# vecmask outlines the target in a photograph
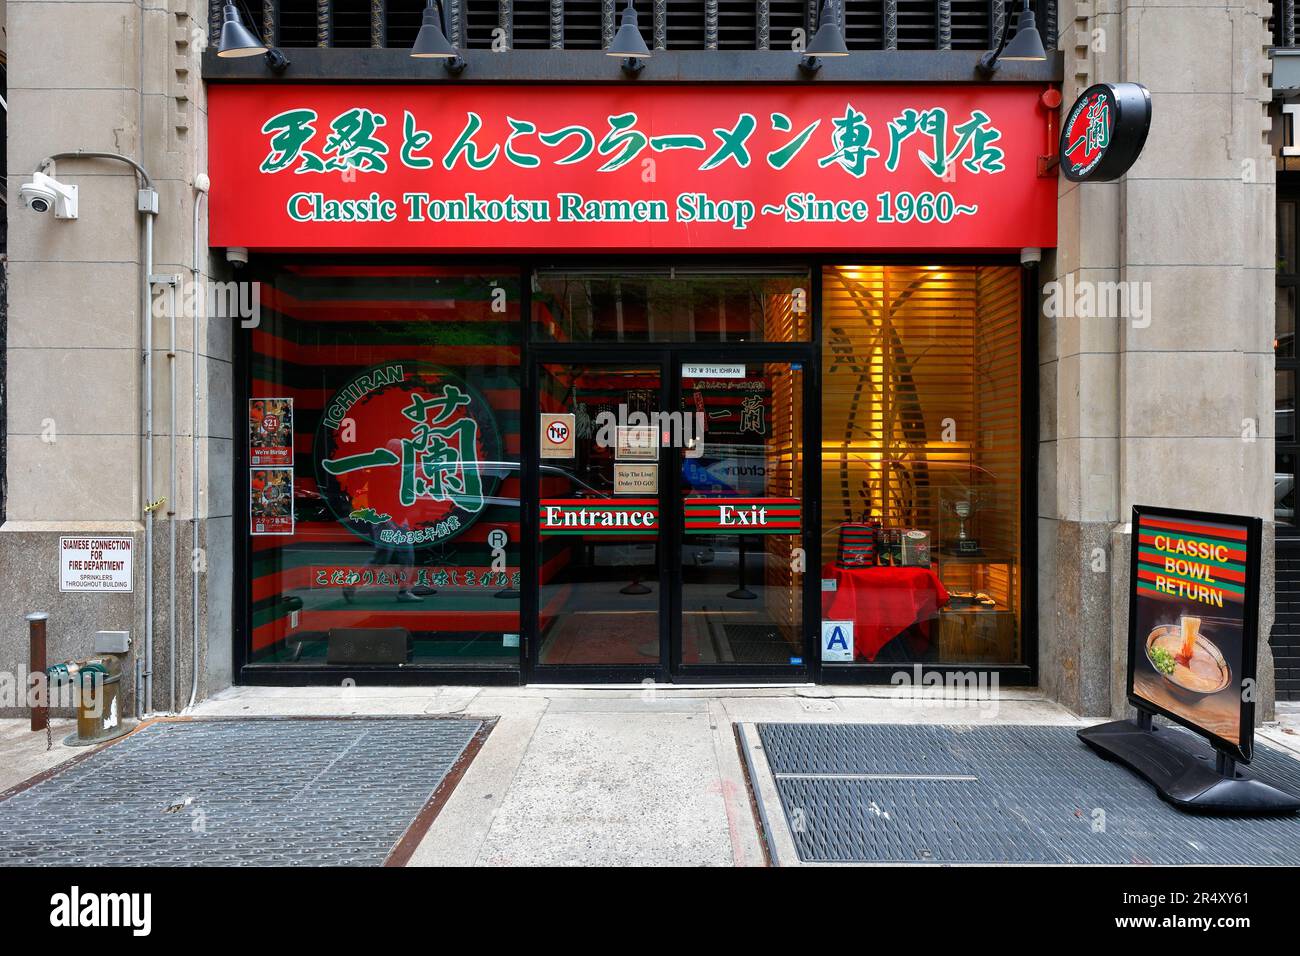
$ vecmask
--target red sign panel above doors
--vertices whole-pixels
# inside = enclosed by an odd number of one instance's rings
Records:
[[[1037,86],[745,86],[700,88],[603,86],[347,86],[214,84],[209,90],[212,245],[266,249],[551,250],[656,251],[940,249],[1001,250],[1055,246],[1056,179],[1037,176],[1037,159],[1047,149],[1047,115]]]

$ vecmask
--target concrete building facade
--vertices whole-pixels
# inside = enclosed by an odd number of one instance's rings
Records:
[[[48,610],[51,662],[86,657],[95,630],[128,630],[143,664],[146,613],[152,613],[155,708],[178,709],[189,700],[193,669],[193,565],[199,563],[199,694],[230,685],[228,642],[215,638],[230,629],[229,484],[231,335],[200,318],[197,342],[188,316],[177,315],[174,350],[168,309],[152,307],[167,294],[161,285],[144,302],[148,278],[176,276],[189,285],[194,261],[195,176],[205,168],[205,121],[199,59],[207,37],[207,9],[197,4],[158,6],[114,3],[12,5],[5,8],[9,94],[8,161],[12,169],[8,271],[4,568],[13,588],[4,640],[6,670],[26,670],[25,612]],[[130,594],[60,594],[56,569],[59,537],[92,533],[130,536],[135,545],[134,588]],[[79,151],[123,154],[146,168],[159,194],[151,269],[136,197],[140,182],[130,165],[111,159],[60,159],[54,165],[58,179],[80,186],[80,218],[60,222],[23,209],[18,190],[45,156]],[[147,523],[153,524],[152,611],[148,607],[144,560]],[[152,429],[145,419],[146,322],[151,336]],[[198,352],[199,429],[193,429],[193,357]],[[146,491],[146,450],[152,451],[153,491]],[[192,462],[198,459],[199,499],[192,497]],[[207,269],[206,249],[197,260]]]
[[[234,355],[245,329],[186,307],[195,267],[203,281],[230,277],[224,249],[209,249],[201,179],[208,171],[205,57],[220,10],[190,1],[153,6],[124,0],[7,0],[3,9],[8,83],[8,287],[4,377],[5,471],[0,572],[11,596],[0,619],[0,670],[26,673],[26,611],[49,611],[52,661],[84,656],[97,629],[129,630],[152,711],[178,710],[188,702],[193,678],[200,699],[241,679],[231,660],[237,580],[235,530],[249,504],[235,499],[235,448],[245,425],[235,417]],[[1064,110],[1092,82],[1142,82],[1151,92],[1154,118],[1144,153],[1129,173],[1114,183],[1059,184],[1057,248],[1044,250],[1039,272],[1037,473],[1036,579],[1037,679],[1046,694],[1082,715],[1123,714],[1130,507],[1151,504],[1260,517],[1272,555],[1274,427],[1274,162],[1269,140],[1270,7],[1267,3],[1062,2],[1040,7],[1040,28],[1059,59]],[[61,536],[124,535],[133,541],[135,588],[125,595],[60,593],[57,569]],[[57,179],[80,186],[80,218],[64,222],[24,209],[19,189],[46,156],[75,152],[120,154],[144,166],[160,196],[150,265],[135,169],[115,159],[66,157],[54,161]],[[1125,314],[1049,314],[1049,283],[1120,283]],[[1266,559],[1261,595],[1258,716],[1270,716],[1274,683],[1268,637],[1274,609],[1273,573]],[[859,53],[876,82],[921,51]],[[354,49],[305,50],[320,64],[330,55],[352,76],[363,61]],[[530,61],[506,48],[500,69],[524,77]],[[286,6],[277,29],[290,29]]]
[[[1040,498],[1040,622],[1044,663],[1043,684],[1055,698],[1083,714],[1123,713],[1127,631],[1128,517],[1133,504],[1179,501],[1178,507],[1262,517],[1271,542],[1274,403],[1273,385],[1274,161],[1268,142],[1269,5],[1236,6],[1080,3],[1063,7],[1061,46],[1069,64],[1065,95],[1099,80],[1141,82],[1152,92],[1153,120],[1146,148],[1129,174],[1115,183],[1062,184],[1058,249],[1047,271],[1059,281],[1124,283],[1146,308],[1126,319],[1045,315],[1042,324]],[[1266,566],[1261,600],[1260,685],[1271,695],[1271,652],[1267,641],[1274,607],[1271,568]]]

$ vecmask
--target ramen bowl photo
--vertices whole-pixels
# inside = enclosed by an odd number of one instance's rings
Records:
[[[1190,695],[1208,695],[1216,693],[1227,687],[1231,679],[1231,670],[1219,648],[1199,630],[1200,620],[1195,618],[1185,618],[1183,624],[1171,624],[1158,626],[1151,631],[1146,640],[1146,654],[1154,669],[1170,684],[1178,690]]]

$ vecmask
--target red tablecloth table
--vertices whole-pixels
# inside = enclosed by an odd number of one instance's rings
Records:
[[[937,617],[938,609],[949,602],[949,594],[931,567],[870,567],[846,569],[829,563],[822,568],[823,580],[836,580],[836,590],[823,592],[823,620],[853,620],[855,657],[872,662],[884,646],[901,633],[918,624],[916,634],[926,643],[918,651],[928,648],[931,622]]]

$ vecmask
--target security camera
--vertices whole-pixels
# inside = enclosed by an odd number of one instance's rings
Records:
[[[1020,250],[1020,262],[1023,267],[1028,268],[1041,262],[1042,254],[1042,249],[1035,247],[1027,247]]]
[[[35,172],[31,181],[22,185],[20,189],[20,195],[23,202],[28,208],[37,213],[43,214],[53,210],[56,219],[78,219],[78,187],[74,185],[66,185],[40,172]]]

